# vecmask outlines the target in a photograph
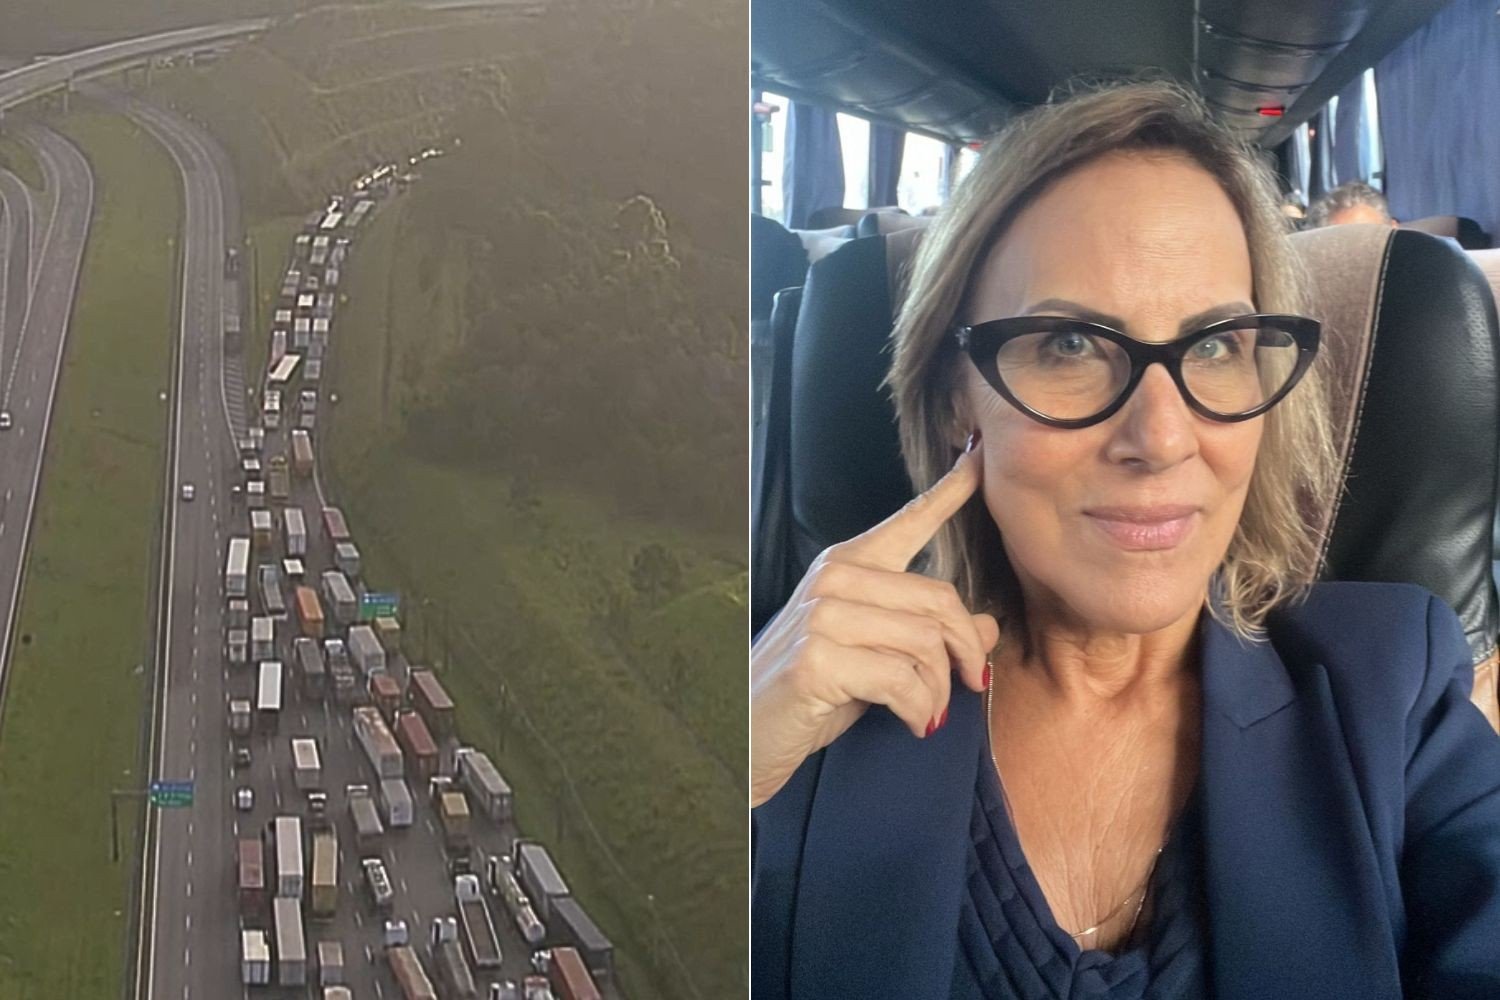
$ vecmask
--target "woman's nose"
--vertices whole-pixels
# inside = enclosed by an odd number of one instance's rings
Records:
[[[1196,419],[1168,371],[1159,363],[1147,368],[1135,390],[1118,416],[1115,432],[1106,448],[1111,461],[1136,465],[1148,471],[1167,469],[1189,458],[1197,452]]]

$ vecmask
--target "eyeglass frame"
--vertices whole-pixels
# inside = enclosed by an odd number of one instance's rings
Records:
[[[951,331],[958,345],[991,388],[1026,415],[1046,425],[1061,429],[1081,429],[1106,421],[1125,406],[1151,364],[1163,364],[1190,410],[1207,419],[1223,423],[1242,422],[1265,414],[1295,388],[1315,360],[1321,341],[1321,323],[1311,318],[1287,314],[1255,313],[1224,319],[1168,342],[1143,342],[1107,326],[1071,317],[1048,315],[1030,315],[992,320],[970,325],[956,324]],[[998,371],[998,352],[1005,344],[1024,335],[1064,331],[1082,333],[1107,340],[1123,349],[1131,363],[1131,373],[1117,396],[1098,413],[1084,418],[1056,418],[1043,413],[1021,401],[1005,384]],[[1181,362],[1187,351],[1201,342],[1223,333],[1250,328],[1258,330],[1273,326],[1293,336],[1299,354],[1284,387],[1250,410],[1231,415],[1211,410],[1194,396],[1182,377]]]

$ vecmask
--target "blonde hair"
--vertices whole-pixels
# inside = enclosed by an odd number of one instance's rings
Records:
[[[1133,151],[1176,154],[1194,161],[1217,180],[1233,204],[1244,228],[1252,266],[1255,306],[1261,312],[1305,314],[1310,300],[1271,172],[1251,147],[1215,120],[1199,97],[1174,83],[1154,81],[1090,88],[1024,114],[988,144],[985,154],[921,240],[894,332],[894,358],[886,383],[892,393],[907,470],[917,490],[925,490],[952,466],[960,418],[954,407],[962,357],[948,336],[980,261],[1021,211],[1059,177],[1110,152]],[[1320,363],[1314,365],[1297,388],[1266,415],[1260,448],[1240,521],[1219,569],[1211,612],[1243,639],[1258,638],[1270,610],[1303,594],[1316,576],[1322,543],[1303,513],[1326,508],[1334,496],[1337,466]],[[1018,583],[1005,555],[999,532],[978,496],[937,535],[927,572],[954,583],[969,606],[989,608],[1011,629],[1024,613]]]

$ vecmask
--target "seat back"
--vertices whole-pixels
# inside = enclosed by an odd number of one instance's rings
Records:
[[[1298,234],[1292,238],[1312,274],[1328,344],[1324,365],[1330,376],[1344,487],[1340,502],[1308,527],[1327,534],[1322,576],[1328,579],[1405,581],[1425,585],[1457,610],[1465,628],[1476,665],[1476,699],[1495,725],[1495,636],[1500,625],[1490,554],[1500,450],[1500,397],[1497,393],[1497,324],[1493,300],[1477,267],[1452,245],[1418,232],[1374,226],[1344,226]],[[812,266],[802,296],[790,360],[786,435],[764,441],[767,450],[786,449],[786,495],[779,514],[788,523],[753,539],[758,566],[763,542],[781,548],[781,578],[761,590],[756,629],[784,602],[819,550],[863,531],[905,503],[913,493],[901,460],[893,407],[879,386],[888,368],[893,295],[921,229],[853,241]]]

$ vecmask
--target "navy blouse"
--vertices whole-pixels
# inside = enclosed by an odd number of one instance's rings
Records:
[[[952,1000],[1185,1000],[1206,997],[1206,912],[1201,885],[1202,847],[1199,786],[1192,793],[1165,846],[1151,878],[1152,916],[1143,941],[1116,955],[1099,950],[1082,950],[1054,919],[1008,817],[997,776],[986,751],[976,784],[966,885],[959,921],[959,938],[951,994]]]

